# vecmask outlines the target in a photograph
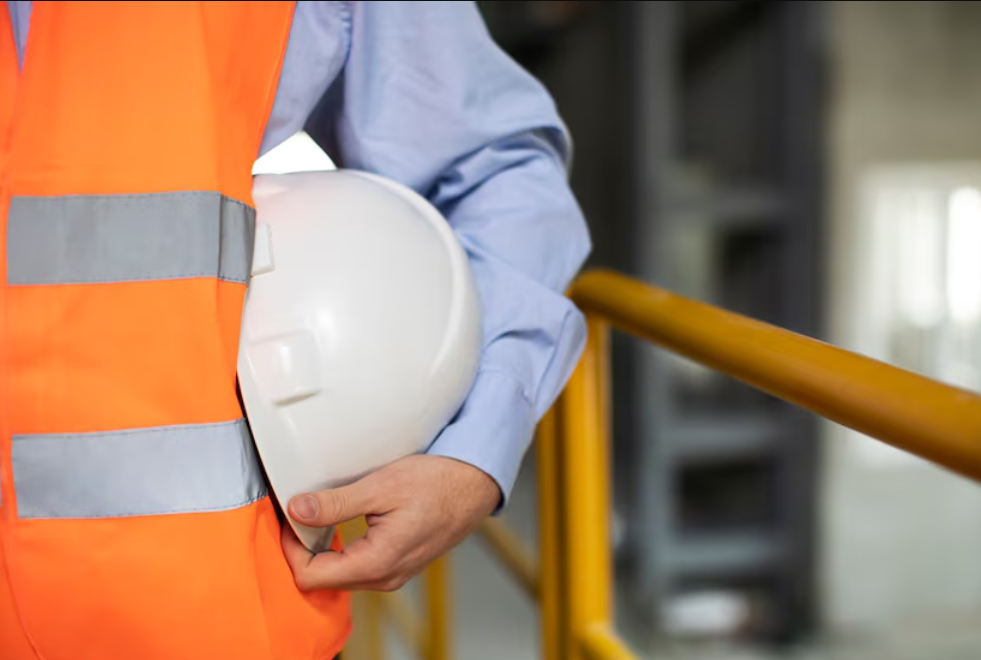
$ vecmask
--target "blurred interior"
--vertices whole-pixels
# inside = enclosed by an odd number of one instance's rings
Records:
[[[701,0],[686,2],[490,1],[478,3],[497,42],[550,89],[574,138],[573,186],[589,220],[595,247],[589,266],[607,266],[697,299],[807,334],[964,388],[981,388],[981,2],[794,2]],[[614,341],[615,547],[619,628],[637,651],[651,658],[765,658],[935,660],[981,658],[981,487],[623,335]],[[476,544],[469,542],[454,556],[456,658],[538,658],[536,610]],[[534,458],[530,456],[506,518],[535,543]]]

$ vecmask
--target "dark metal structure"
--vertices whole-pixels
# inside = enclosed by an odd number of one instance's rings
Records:
[[[669,289],[815,337],[821,331],[821,158],[822,152],[821,7],[819,2],[703,1],[687,2],[479,2],[496,39],[550,88],[575,139],[574,187],[590,221],[595,245],[593,265],[608,265]],[[814,625],[814,522],[817,425],[812,417],[739,384],[622,337],[614,345],[615,500],[624,538],[617,552],[625,624],[639,642],[658,627],[664,606],[675,595],[699,589],[726,589],[747,595],[757,614],[742,632],[758,640],[797,641]]]

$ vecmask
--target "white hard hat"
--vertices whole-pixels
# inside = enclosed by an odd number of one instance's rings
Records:
[[[345,485],[399,458],[424,450],[459,409],[475,378],[481,344],[478,301],[466,257],[444,217],[424,199],[404,186],[368,173],[339,171],[257,175],[253,185],[257,221],[252,278],[244,309],[238,371],[242,397],[256,445],[275,495],[284,506],[295,494]],[[326,548],[331,531],[308,528],[289,520],[301,541],[313,552]]]

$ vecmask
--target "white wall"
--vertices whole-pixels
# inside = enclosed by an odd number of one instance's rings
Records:
[[[829,178],[831,235],[828,252],[830,340],[846,347],[861,349],[863,310],[860,286],[869,257],[858,194],[863,177],[883,163],[940,163],[981,160],[981,3],[928,2],[829,2],[831,48]],[[821,581],[825,625],[832,634],[881,631],[955,621],[981,614],[981,488],[916,460],[878,460],[888,455],[860,451],[860,443],[874,442],[829,424],[826,430],[821,525]]]

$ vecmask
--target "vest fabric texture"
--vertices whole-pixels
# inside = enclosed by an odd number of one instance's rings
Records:
[[[339,592],[299,593],[280,547],[280,528],[235,390],[241,311],[250,273],[254,228],[251,171],[272,106],[292,19],[294,2],[184,2],[35,2],[23,68],[19,68],[8,12],[0,12],[0,284],[0,653],[3,660],[327,660],[337,655],[349,632],[348,596]]]

